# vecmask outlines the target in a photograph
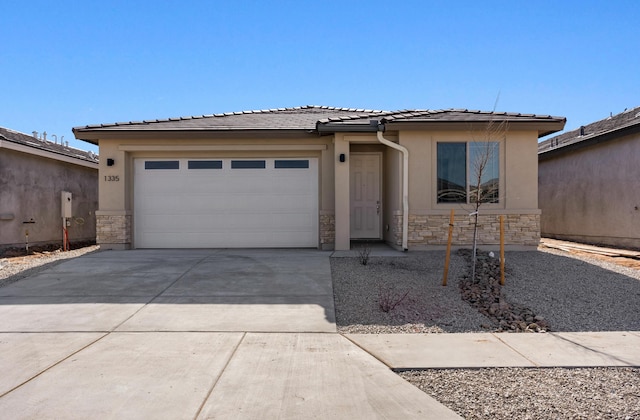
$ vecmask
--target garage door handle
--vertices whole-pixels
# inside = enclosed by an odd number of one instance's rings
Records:
[[[380,201],[377,201],[376,208],[377,214],[380,214]]]

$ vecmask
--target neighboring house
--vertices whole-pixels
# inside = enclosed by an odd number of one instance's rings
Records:
[[[421,249],[446,245],[450,209],[458,212],[453,244],[464,245],[471,243],[468,153],[473,153],[473,142],[484,138],[488,125],[508,121],[508,133],[495,141],[496,150],[488,183],[499,186],[495,199],[481,207],[481,243],[499,243],[498,214],[507,216],[507,243],[515,247],[535,247],[540,237],[537,197],[537,138],[563,129],[565,118],[540,115],[454,110],[416,110],[391,112],[317,106],[296,107],[146,121],[82,126],[73,129],[75,137],[100,146],[100,207],[97,213],[97,236],[102,247],[118,249],[176,247],[309,247],[325,249],[348,250],[352,240],[383,240],[397,248]]]
[[[43,139],[0,127],[0,249],[18,246],[24,248],[27,238],[31,245],[63,244],[62,191],[71,193],[71,217],[67,219],[69,225],[67,231],[70,244],[92,242],[96,239],[95,214],[98,204],[98,159],[96,155],[47,140],[45,135]]]
[[[541,142],[539,146],[539,201],[542,211],[541,226],[542,236],[575,241],[621,247],[640,248],[640,106]]]

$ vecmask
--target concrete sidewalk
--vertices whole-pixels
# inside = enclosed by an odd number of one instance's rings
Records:
[[[388,366],[393,369],[464,368],[517,367],[640,367],[640,332],[558,332],[541,334],[491,333],[448,334],[346,334],[347,338]]]

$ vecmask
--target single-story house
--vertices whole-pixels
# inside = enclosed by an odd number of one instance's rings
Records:
[[[29,135],[5,128],[0,127],[0,249],[15,247],[25,247],[27,241],[32,245],[63,245],[62,192],[71,193],[64,196],[71,199],[66,206],[70,214],[65,220],[68,239],[71,244],[96,242],[96,225],[95,212],[98,207],[98,157],[92,153],[70,147],[65,143],[46,139],[46,133]]]
[[[537,138],[563,129],[565,118],[542,115],[473,111],[464,109],[384,111],[318,106],[298,107],[74,127],[75,137],[99,145],[101,158],[97,237],[101,247],[114,249],[180,247],[308,247],[348,251],[352,240],[382,240],[400,249],[421,249],[446,246],[450,209],[457,212],[454,245],[470,244],[472,235],[469,213],[473,207],[470,159],[477,145],[495,132],[492,127],[505,127],[505,132],[490,139],[493,152],[490,169],[482,180],[493,186],[492,201],[482,205],[480,239],[485,244],[499,243],[498,214],[507,216],[507,244],[516,247],[536,247],[540,237],[537,195]]]
[[[579,242],[640,249],[640,106],[545,140],[539,144],[539,202],[542,210],[541,229],[543,236]]]

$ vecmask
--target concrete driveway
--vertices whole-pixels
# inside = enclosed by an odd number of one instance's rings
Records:
[[[133,251],[105,251],[63,262],[0,290],[0,412],[8,418],[223,418],[404,418],[454,418],[458,416],[394,374],[386,366],[336,332],[329,253],[312,250],[137,250]]]

